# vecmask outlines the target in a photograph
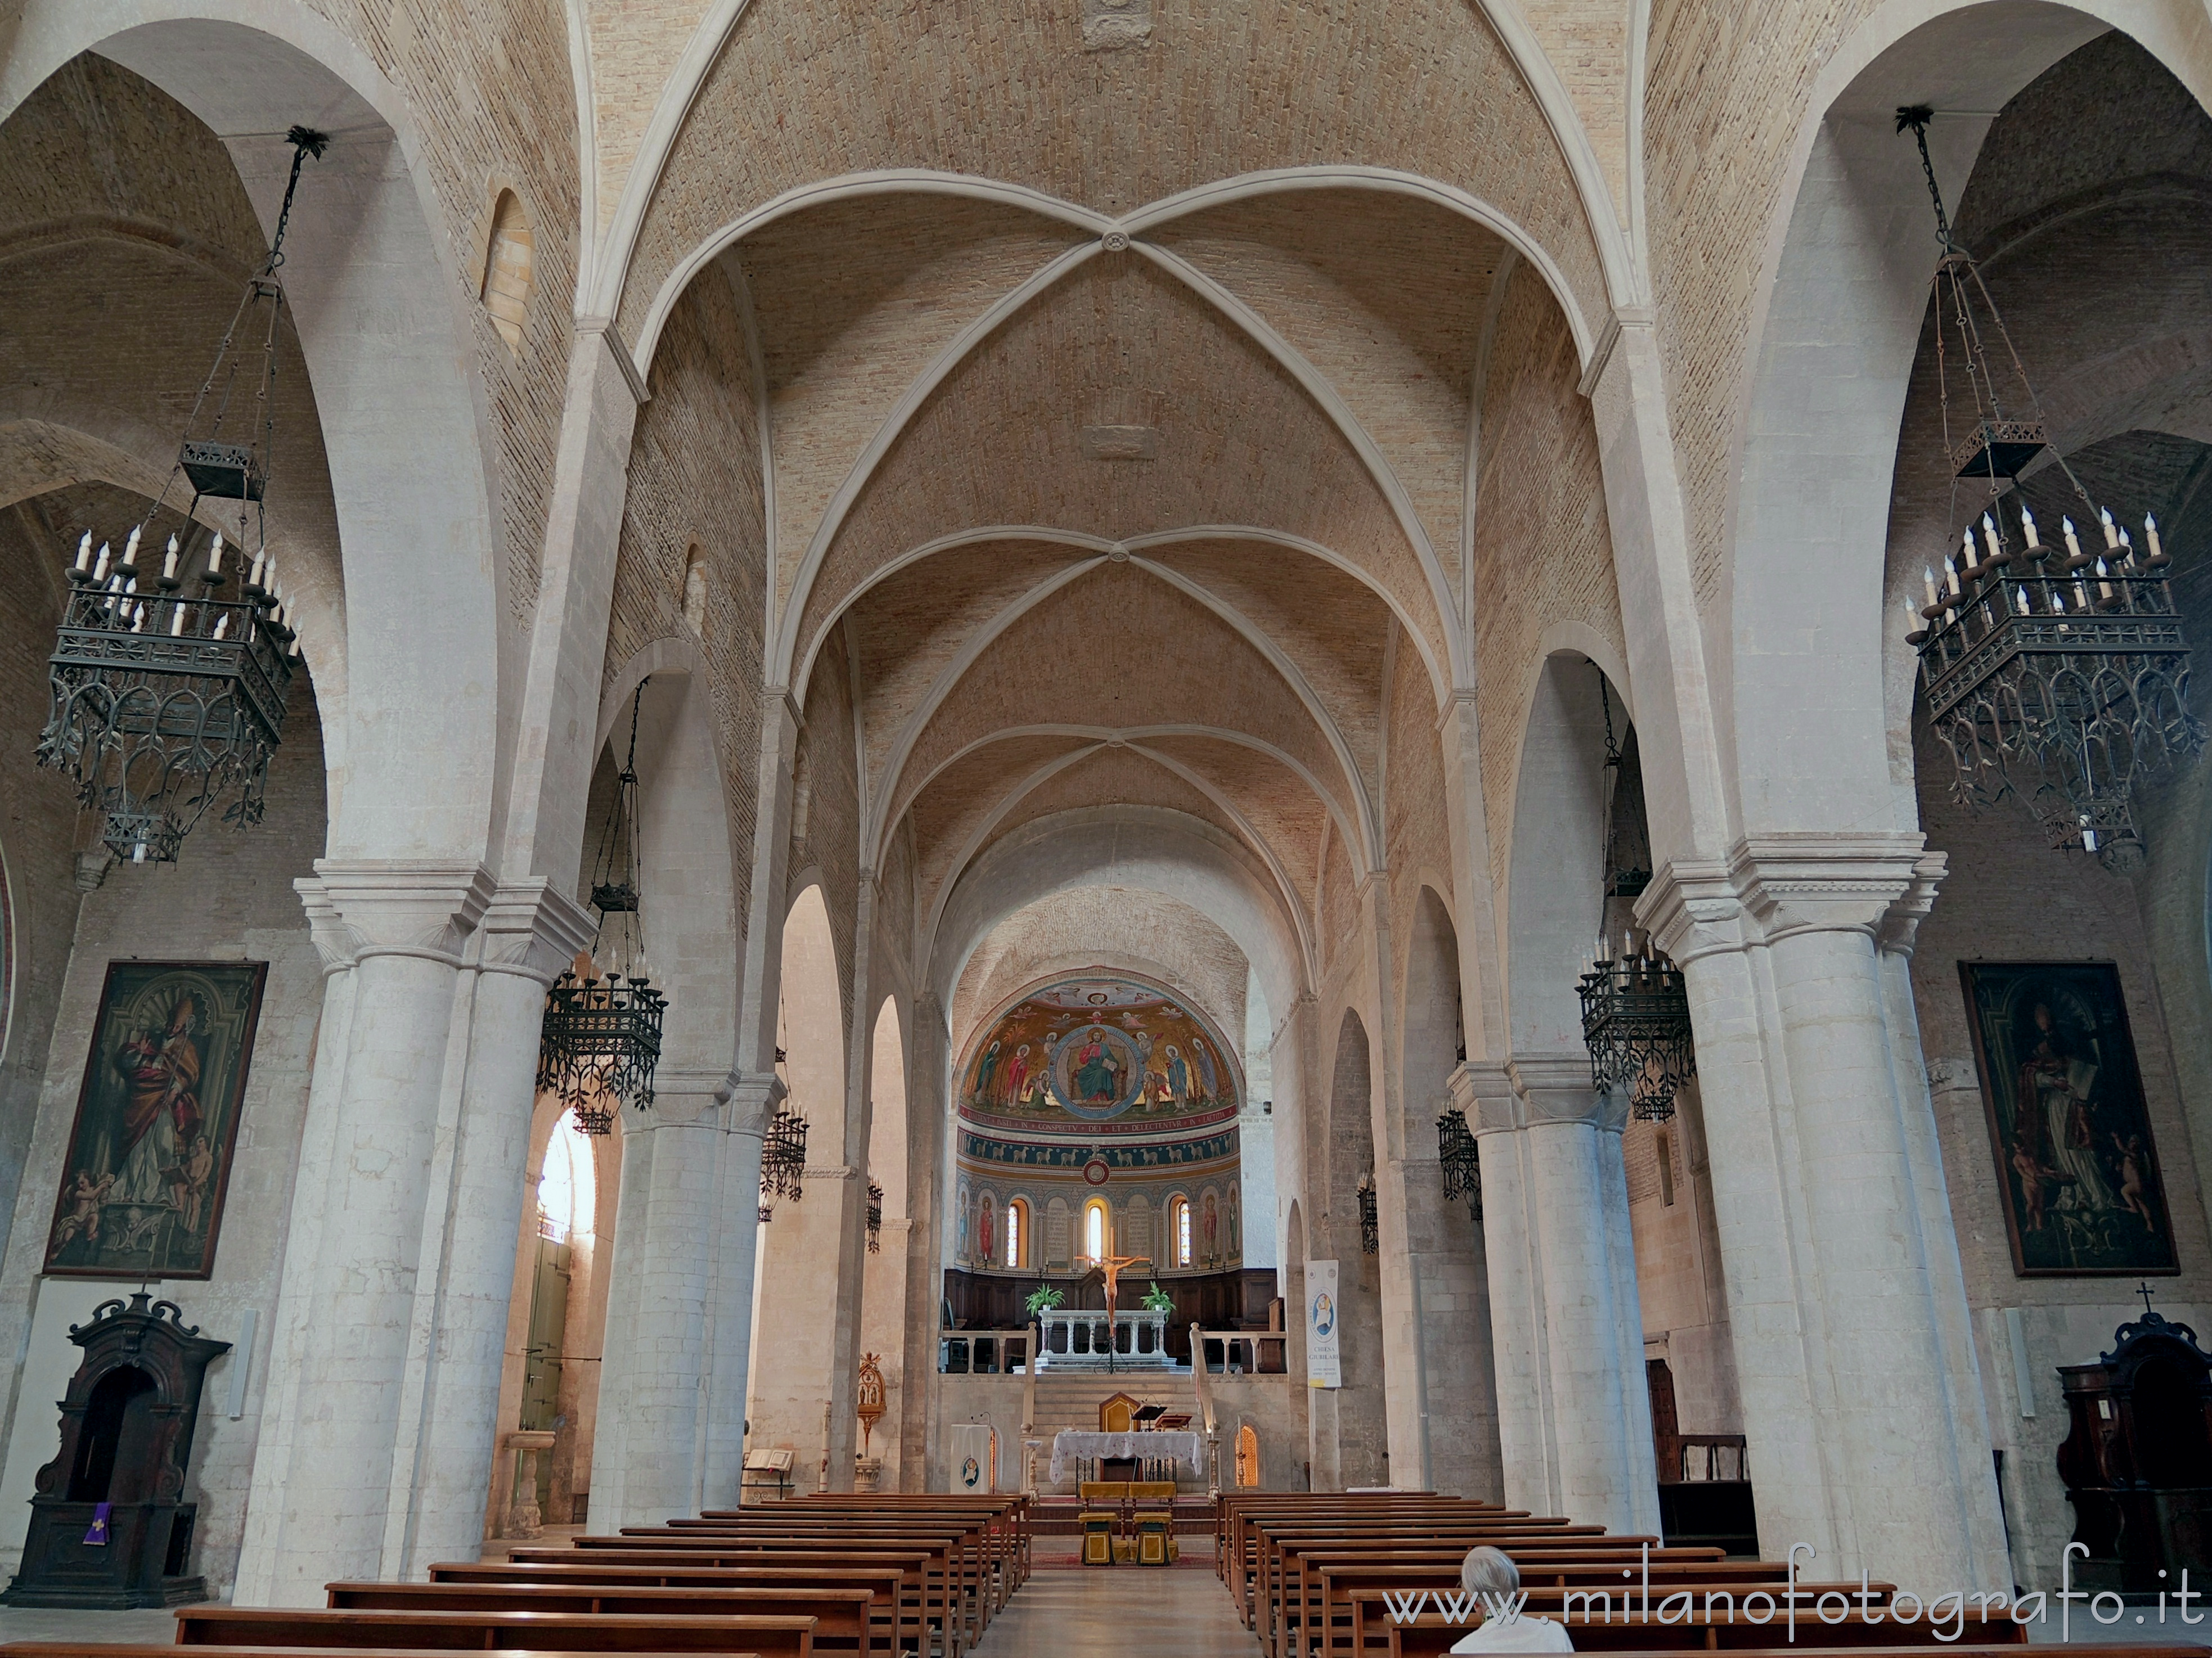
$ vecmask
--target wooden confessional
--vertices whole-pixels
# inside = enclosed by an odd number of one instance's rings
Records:
[[[71,1327],[70,1337],[85,1353],[61,1403],[60,1454],[36,1474],[32,1516],[18,1572],[0,1600],[11,1606],[118,1609],[179,1605],[206,1599],[204,1579],[189,1570],[196,1505],[182,1499],[207,1365],[232,1344],[200,1338],[197,1327],[181,1325],[179,1308],[140,1290],[126,1303],[119,1298],[100,1304],[88,1324]]]
[[[2090,1589],[2149,1592],[2177,1586],[2184,1566],[2201,1571],[2212,1558],[2212,1363],[2190,1327],[2167,1321],[2147,1307],[2143,1318],[2118,1327],[2114,1348],[2094,1363],[2059,1367],[2071,1430],[2057,1454],[2057,1468],[2077,1515],[2074,1540],[2090,1551],[2074,1568],[2075,1583]]]

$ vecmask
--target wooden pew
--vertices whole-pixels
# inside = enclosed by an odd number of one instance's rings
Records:
[[[82,1640],[0,1643],[0,1651],[24,1658],[178,1658],[175,1644]],[[274,1643],[251,1647],[202,1647],[196,1649],[196,1658],[328,1658],[332,1649],[318,1645]],[[346,1658],[451,1658],[452,1648],[344,1648]],[[536,1649],[496,1649],[481,1653],[478,1658],[586,1658],[586,1655],[552,1652]],[[757,1654],[718,1655],[718,1658],[757,1658]],[[656,1658],[655,1655],[634,1655],[632,1658]],[[674,1655],[658,1655],[657,1658],[674,1658]]]
[[[657,1567],[609,1564],[588,1558],[579,1561],[566,1559],[544,1564],[499,1561],[437,1564],[428,1569],[431,1583],[487,1584],[611,1585],[619,1587],[715,1588],[747,1586],[865,1589],[870,1595],[870,1615],[878,1649],[893,1655],[920,1648],[922,1579],[919,1571],[906,1571],[896,1566],[862,1567],[843,1564],[795,1566],[767,1564],[734,1567],[685,1565]]]
[[[1318,1633],[1322,1651],[1332,1654],[1351,1649],[1353,1612],[1349,1594],[1359,1588],[1398,1593],[1459,1592],[1465,1550],[1455,1547],[1340,1553],[1313,1552],[1300,1556],[1294,1604],[1303,1608],[1304,1625]],[[1646,1583],[1662,1596],[1681,1586],[1747,1588],[1772,1582],[1777,1569],[1769,1562],[1726,1561],[1717,1548],[1653,1551],[1648,1564],[1617,1552],[1530,1552],[1522,1568],[1522,1584],[1526,1590],[1583,1588],[1620,1594]]]
[[[933,1518],[911,1520],[878,1519],[863,1522],[823,1515],[764,1515],[713,1522],[677,1522],[665,1528],[627,1527],[615,1539],[579,1537],[573,1541],[580,1549],[641,1544],[656,1548],[701,1546],[713,1547],[737,1541],[771,1540],[786,1543],[812,1540],[817,1546],[855,1548],[906,1546],[927,1547],[945,1554],[950,1602],[962,1620],[962,1644],[973,1645],[996,1606],[986,1588],[986,1535],[981,1525],[967,1520]]]
[[[1415,1522],[1354,1523],[1306,1529],[1311,1522],[1255,1527],[1260,1560],[1253,1589],[1255,1629],[1270,1652],[1280,1651],[1279,1637],[1302,1603],[1292,1599],[1297,1558],[1308,1551],[1377,1550],[1413,1543],[1431,1546],[1457,1546],[1462,1557],[1468,1549],[1485,1545],[1525,1552],[1613,1551],[1625,1558],[1638,1558],[1643,1547],[1659,1545],[1658,1538],[1608,1536],[1601,1527],[1516,1520],[1437,1516]]]
[[[1889,1619],[1870,1625],[1854,1611],[1841,1625],[1814,1623],[1809,1632],[1801,1612],[1797,1643],[1789,1643],[1780,1617],[1764,1628],[1722,1623],[1695,1628],[1572,1623],[1567,1631],[1577,1651],[1689,1654],[1718,1652],[1770,1654],[1772,1658],[1807,1658],[1823,1650],[1867,1658],[1876,1653],[1898,1655],[1898,1658],[1929,1658],[1931,1649],[1948,1653],[1980,1653],[1987,1658],[2014,1658],[2027,1639],[2026,1628],[2010,1625],[2002,1612],[1985,1629],[1970,1619],[1966,1630],[1979,1645],[1939,1643],[1923,1621],[1906,1628],[1920,1631],[1917,1637],[1905,1637]],[[1361,1623],[1364,1644],[1357,1649],[1369,1658],[1438,1658],[1470,1631],[1470,1625],[1429,1612],[1406,1625],[1382,1613],[1379,1597]],[[2068,1654],[2102,1652],[2109,1658],[2119,1652],[2172,1655],[2173,1649],[2100,1649],[2069,1644]],[[1822,1646],[1808,1649],[1806,1640],[1818,1640]]]
[[[945,1658],[957,1658],[963,1649],[961,1612],[951,1584],[950,1552],[909,1541],[878,1544],[814,1537],[792,1540],[758,1535],[737,1539],[687,1538],[655,1548],[648,1538],[576,1539],[575,1543],[605,1544],[606,1547],[516,1549],[511,1558],[518,1564],[607,1562],[642,1568],[799,1566],[887,1568],[901,1570],[905,1585],[902,1592],[921,1630],[937,1629]]]
[[[875,1652],[869,1612],[873,1596],[867,1588],[814,1585],[683,1587],[536,1582],[337,1582],[326,1585],[327,1606],[334,1610],[581,1612],[585,1614],[633,1614],[644,1617],[756,1615],[814,1618],[813,1650],[866,1657]]]
[[[804,1501],[671,1521],[659,1535],[744,1534],[763,1531],[787,1534],[862,1533],[932,1537],[948,1534],[957,1538],[969,1588],[978,1596],[980,1614],[986,1619],[1004,1602],[995,1592],[1003,1558],[1012,1552],[1008,1532],[993,1523],[993,1515],[973,1509],[882,1513],[833,1509],[817,1501]],[[624,1528],[624,1534],[638,1534],[650,1528]]]
[[[199,1606],[177,1608],[178,1644],[198,1646],[409,1647],[416,1649],[557,1650],[572,1653],[752,1653],[765,1658],[811,1658],[816,1619],[811,1616],[694,1616],[517,1612],[320,1610]]]

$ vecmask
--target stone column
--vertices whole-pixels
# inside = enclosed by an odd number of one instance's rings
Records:
[[[573,901],[537,880],[502,886],[494,895],[477,933],[465,1068],[451,1157],[437,1160],[447,1224],[425,1231],[423,1272],[437,1288],[417,1297],[396,1469],[420,1469],[420,1492],[410,1503],[397,1473],[385,1554],[404,1578],[420,1577],[433,1562],[466,1558],[483,1535],[482,1499],[490,1473],[536,1091],[536,1069],[548,986],[592,936],[593,918]]]
[[[898,1456],[908,1490],[932,1490],[930,1458],[938,1446],[942,1388],[938,1371],[943,1299],[942,1250],[943,1226],[939,1212],[949,1175],[946,1126],[951,1109],[949,1023],[944,1005],[933,989],[915,999],[908,1060],[908,1203],[910,1228],[906,1236],[908,1315],[905,1322],[902,1363],[902,1398]]]
[[[762,1152],[766,1127],[784,1093],[781,1083],[771,1073],[766,1076],[732,1076],[720,1147],[719,1199],[716,1207],[716,1263],[708,1331],[708,1415],[702,1505],[733,1506],[739,1500],[751,1363],[752,1315],[758,1259]]]
[[[544,984],[581,932],[577,908],[533,882],[502,891],[478,865],[319,860],[317,877],[298,883],[326,969],[325,1019],[303,1140],[275,1334],[276,1376],[257,1459],[236,1596],[241,1604],[321,1604],[323,1583],[337,1577],[398,1576],[431,1552],[469,1552],[481,1534],[532,1090],[530,1082]]]
[[[1473,1221],[1460,1204],[1445,1204],[1431,1112],[1409,1112],[1404,1154],[1379,1162],[1377,1175],[1385,1329],[1401,1333],[1387,1345],[1386,1375],[1391,1402],[1391,1473],[1395,1483],[1473,1497],[1496,1497],[1502,1491],[1489,1297],[1479,1237],[1468,1242]],[[1403,1419],[1417,1413],[1418,1426]],[[1413,1138],[1426,1127],[1425,1141]]]
[[[1656,1532],[1658,1515],[1648,1398],[1644,1385],[1640,1318],[1620,1140],[1625,1113],[1592,1089],[1586,1054],[1520,1054],[1504,1066],[1470,1063],[1454,1075],[1455,1094],[1479,1140],[1504,1489],[1509,1503],[1629,1532]]]
[[[702,1505],[709,1416],[708,1339],[718,1258],[717,1225],[724,1199],[724,1129],[732,1084],[726,1073],[661,1073],[650,1111],[623,1113],[624,1143],[606,1339],[592,1474],[593,1523],[607,1527],[649,1524],[696,1513]]]
[[[1907,986],[1881,958],[1880,939],[1901,950],[1942,869],[1916,835],[1773,835],[1739,843],[1727,862],[1672,863],[1639,905],[1660,944],[1683,967],[1691,999],[1719,1231],[1763,1549],[1778,1553],[1801,1541],[1814,1546],[1821,1576],[1885,1576],[1948,1587],[2009,1581],[1984,1406],[1975,1376],[1963,1283]]]

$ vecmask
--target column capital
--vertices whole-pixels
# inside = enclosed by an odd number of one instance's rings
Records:
[[[1586,1123],[1602,1131],[1620,1133],[1626,1121],[1627,1102],[1594,1087],[1588,1054],[1561,1052],[1516,1054],[1507,1061],[1506,1070],[1519,1102],[1517,1127],[1547,1123]]]
[[[1767,944],[1803,932],[1852,932],[1908,951],[1917,923],[1927,912],[1945,868],[1944,854],[1928,852],[1919,832],[1843,834],[1789,832],[1747,837],[1736,843],[1724,860],[1675,859],[1659,872],[1635,908],[1658,945],[1680,965],[1714,953]]]
[[[458,968],[463,948],[487,913],[498,884],[481,864],[396,859],[315,860],[316,875],[295,881],[327,972],[376,955],[410,955]]]
[[[764,1133],[769,1120],[789,1090],[783,1079],[772,1072],[750,1074],[732,1070],[727,1082],[731,1132],[758,1136]]]
[[[492,896],[481,924],[478,962],[481,970],[515,974],[550,986],[579,951],[590,944],[598,928],[591,913],[539,876],[501,884]]]
[[[721,1108],[732,1098],[733,1073],[722,1071],[662,1070],[656,1073],[651,1126],[712,1126]]]

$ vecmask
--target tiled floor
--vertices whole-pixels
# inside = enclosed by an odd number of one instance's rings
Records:
[[[1132,1569],[1038,1570],[994,1621],[975,1651],[975,1658],[1241,1658],[1261,1651],[1256,1640],[1243,1628],[1226,1588],[1210,1572]]]
[[[0,1607],[0,1642],[63,1640],[105,1643],[169,1643],[175,1639],[175,1619],[172,1612],[161,1608],[121,1612],[103,1612]]]

